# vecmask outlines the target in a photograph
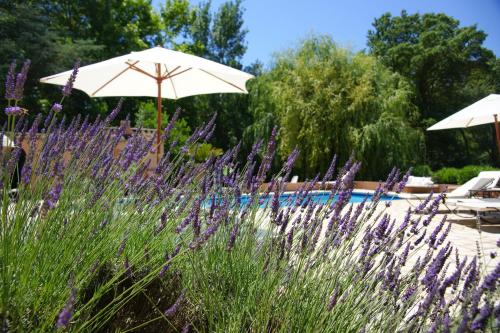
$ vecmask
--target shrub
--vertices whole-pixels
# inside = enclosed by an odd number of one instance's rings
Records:
[[[432,176],[432,171],[429,165],[418,165],[412,168],[412,174],[413,176],[422,177],[428,177]]]
[[[482,171],[489,171],[500,170],[489,166],[482,166],[470,165],[464,167],[460,169],[454,168],[443,168],[433,173],[432,177],[434,181],[438,183],[453,184],[463,184],[472,178],[477,176]]]
[[[31,125],[23,116],[9,114],[5,134],[17,144],[0,151],[2,184],[0,267],[0,311],[3,331],[158,331],[291,332],[427,331],[469,328],[473,330],[494,329],[498,295],[496,287],[500,266],[485,276],[477,258],[449,259],[453,249],[445,240],[450,229],[444,218],[432,228],[429,224],[437,212],[441,197],[423,203],[419,209],[430,214],[413,218],[411,211],[398,222],[389,215],[385,204],[379,204],[383,194],[397,184],[402,188],[408,175],[400,177],[396,168],[370,199],[354,207],[349,201],[360,164],[350,159],[334,178],[334,161],[325,176],[306,183],[295,193],[297,199],[281,206],[279,199],[297,155],[295,150],[278,174],[267,175],[275,153],[275,129],[266,147],[256,143],[243,166],[237,164],[239,147],[197,163],[186,154],[213,131],[213,121],[196,130],[176,155],[167,151],[152,174],[144,174],[149,165],[146,157],[155,147],[153,141],[134,135],[118,155],[113,154],[124,128],[111,132],[106,128],[119,111],[118,107],[106,119],[93,122],[75,117],[67,126],[57,113],[44,119],[39,115]],[[317,182],[333,180],[334,184],[327,203],[315,203],[308,194]],[[30,143],[17,191],[12,193],[10,183],[24,141]],[[271,181],[266,192],[260,195],[257,190],[268,177]],[[241,193],[247,191],[249,203],[241,205]],[[426,255],[415,259],[416,249],[425,249]],[[263,155],[261,164],[254,161],[257,154]],[[269,198],[263,209],[260,201]]]
[[[433,173],[432,177],[434,182],[438,183],[451,184],[458,184],[459,173],[459,169],[450,167],[451,168],[445,167]]]

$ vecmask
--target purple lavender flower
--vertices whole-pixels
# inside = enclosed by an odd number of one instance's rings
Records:
[[[481,288],[486,290],[495,291],[497,281],[499,281],[500,277],[500,263],[497,263],[497,264],[494,270],[485,277],[481,286]]]
[[[399,266],[401,267],[405,266],[408,256],[410,248],[410,243],[407,243],[406,247],[405,248],[401,254],[399,262]]]
[[[260,166],[258,171],[257,176],[258,183],[262,183],[267,172],[271,166],[272,159],[274,155],[276,143],[277,127],[274,127],[271,134],[268,144],[266,153]]]
[[[396,188],[396,193],[400,193],[405,187],[410,175],[411,175],[412,168],[410,168],[405,174],[399,183],[397,189]]]
[[[410,221],[411,213],[411,208],[408,208],[407,213],[406,212],[405,217],[401,225],[399,226],[398,231],[399,232],[404,232],[404,231],[407,227]]]
[[[46,210],[53,209],[59,199],[62,189],[62,184],[60,183],[56,183],[51,189],[45,199],[43,206]]]
[[[161,271],[160,269],[159,276],[162,277],[163,277],[170,267],[170,266],[168,263],[163,265]]]
[[[412,297],[415,292],[417,288],[416,286],[412,285],[408,287],[402,297],[402,299],[403,303],[409,302],[407,301]]]
[[[444,232],[442,234],[437,243],[439,245],[443,244],[449,233],[451,229],[452,225],[451,223],[448,223],[448,225]]]
[[[441,230],[442,229],[447,218],[447,215],[444,215],[442,219],[438,225],[436,227],[432,233],[429,237],[428,242],[429,240],[429,246],[431,247],[435,247],[436,245],[436,238],[438,234]]]
[[[488,319],[491,314],[491,307],[488,302],[485,302],[485,303],[482,307],[479,313],[479,315],[472,323],[470,327],[472,331],[479,330],[483,330]]]
[[[438,275],[452,250],[450,243],[448,243],[446,247],[442,248],[434,259],[421,282],[430,290],[433,284],[436,282]]]
[[[183,333],[188,333],[190,330],[191,325],[190,323],[186,323],[183,327],[182,331],[180,332]]]
[[[122,98],[120,98],[120,99],[116,106],[109,115],[105,118],[103,126],[105,127],[109,125],[116,117],[121,110],[122,108],[124,99]]]
[[[80,65],[80,60],[77,60],[74,65],[73,70],[66,84],[62,89],[62,93],[64,97],[69,97],[70,94],[77,76]]]
[[[184,300],[185,295],[185,291],[182,291],[181,293],[173,305],[165,311],[165,315],[168,317],[173,317],[177,312],[181,305]]]
[[[228,241],[227,250],[229,251],[233,248],[236,238],[238,234],[239,226],[238,222],[235,222],[230,234],[229,243]]]
[[[126,232],[124,237],[119,247],[117,252],[117,256],[120,257],[124,251],[125,249],[128,238],[128,232]]]
[[[446,290],[449,286],[453,284],[455,289],[460,278],[462,271],[465,266],[467,259],[468,258],[464,258],[458,265],[454,273],[449,276],[444,280],[439,289],[440,294],[443,296]]]
[[[56,324],[58,328],[64,328],[68,326],[73,314],[74,307],[76,299],[76,289],[73,288],[65,306],[61,311],[58,316],[57,322]]]
[[[286,163],[285,161],[284,170],[285,174],[288,174],[291,170],[299,154],[299,151],[296,147],[290,154],[288,157]]]
[[[132,277],[132,269],[131,269],[128,257],[127,255],[125,258],[124,264],[124,268],[126,275],[130,277],[131,275]]]
[[[175,112],[164,130],[161,138],[162,140],[163,141],[169,138],[171,132],[175,124],[179,117],[181,110],[180,108],[177,108]]]
[[[13,99],[17,100],[21,100],[23,96],[24,86],[27,79],[27,75],[31,62],[29,59],[24,62],[21,72],[18,73],[16,77],[16,81],[13,95]]]
[[[444,315],[443,322],[443,333],[450,333],[450,318],[449,313],[447,310]]]
[[[54,103],[51,108],[55,113],[58,113],[63,110],[61,109],[63,108],[62,104],[58,103]]]
[[[14,99],[15,95],[14,96],[15,83],[15,79],[16,59],[11,62],[6,78],[5,85],[6,92],[5,90],[5,98],[8,100]]]
[[[261,139],[252,145],[252,149],[250,153],[247,158],[247,160],[249,163],[253,162],[253,160],[258,152],[260,148],[262,145],[263,141]]]
[[[322,188],[324,188],[325,183],[332,178],[335,169],[337,158],[337,157],[338,156],[334,155],[330,164],[322,180],[321,187]]]
[[[336,286],[333,293],[330,298],[327,308],[328,311],[331,311],[334,307],[336,304],[338,300],[339,290],[338,291],[338,286]]]
[[[421,243],[425,236],[427,231],[427,229],[425,229],[423,233],[421,235],[414,243],[415,246],[417,246]]]
[[[473,259],[467,268],[468,272],[462,288],[462,294],[464,297],[467,292],[472,286],[472,284],[476,281],[478,272],[477,271],[477,257],[474,257]]]
[[[24,112],[22,108],[18,106],[9,106],[4,109],[6,115],[14,116],[18,116],[23,114],[23,112]]]
[[[422,212],[430,201],[434,193],[432,190],[428,193],[430,194],[419,204],[415,210],[415,212],[419,213]]]
[[[389,222],[389,218],[387,214],[384,214],[384,215],[378,224],[375,229],[375,236],[379,239],[385,238],[384,237],[385,233],[387,229]]]

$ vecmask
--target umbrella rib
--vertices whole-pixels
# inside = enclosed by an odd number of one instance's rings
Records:
[[[139,72],[152,78],[156,80],[157,80],[157,77],[156,77],[145,71],[135,66],[135,65],[138,61],[136,63],[132,64],[127,63],[130,67],[132,69]]]
[[[244,89],[242,89],[236,85],[221,78],[216,75],[213,74],[207,71],[200,68],[199,69],[199,70],[216,78],[223,82],[232,86],[243,92],[244,92]]]
[[[169,72],[167,67],[166,64],[164,64],[165,70],[167,74],[161,78],[163,79],[161,80],[166,80],[164,79],[168,77],[169,73],[170,74],[176,71],[181,66],[178,66],[173,70]],[[175,98],[177,100],[178,98],[174,84],[172,79],[170,77],[169,79],[170,83],[171,83]]]
[[[112,78],[105,83],[90,95],[93,96],[105,87],[114,80],[120,76],[129,69],[131,68],[131,64],[126,63],[130,66],[120,72]],[[136,61],[134,64],[134,65],[139,62],[140,61]]]
[[[164,66],[167,73],[163,76],[162,77],[163,80],[169,78],[170,75],[180,68],[180,66],[178,66],[171,71],[169,72],[165,64]]]
[[[180,72],[170,75],[170,73],[174,72],[176,70],[174,70],[165,76],[164,79],[171,79],[171,78],[184,73],[192,69],[191,67],[189,68],[188,68]]]
[[[470,126],[469,125],[473,120],[475,118],[471,118],[464,127],[466,128]]]

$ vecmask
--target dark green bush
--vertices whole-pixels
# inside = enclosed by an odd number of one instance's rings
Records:
[[[433,173],[432,178],[435,183],[456,184],[458,184],[458,179],[459,169],[451,167],[452,168],[445,167]]]
[[[472,178],[477,176],[481,171],[489,171],[500,170],[500,169],[489,166],[469,165],[460,169],[454,168],[443,168],[437,171],[432,174],[433,181],[437,183],[456,184],[463,184]]]
[[[424,177],[428,177],[432,176],[432,171],[429,165],[418,165],[412,168],[412,174],[413,176]]]

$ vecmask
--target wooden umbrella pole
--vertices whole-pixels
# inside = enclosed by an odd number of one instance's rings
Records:
[[[156,142],[157,144],[156,153],[156,157],[157,163],[159,163],[159,159],[161,138],[161,123],[162,119],[161,90],[161,85],[162,81],[161,70],[160,64],[156,64],[157,74],[157,91],[157,138]]]
[[[499,154],[500,156],[500,131],[499,129],[498,118],[496,114],[494,115],[495,125],[496,136],[497,146]]]

